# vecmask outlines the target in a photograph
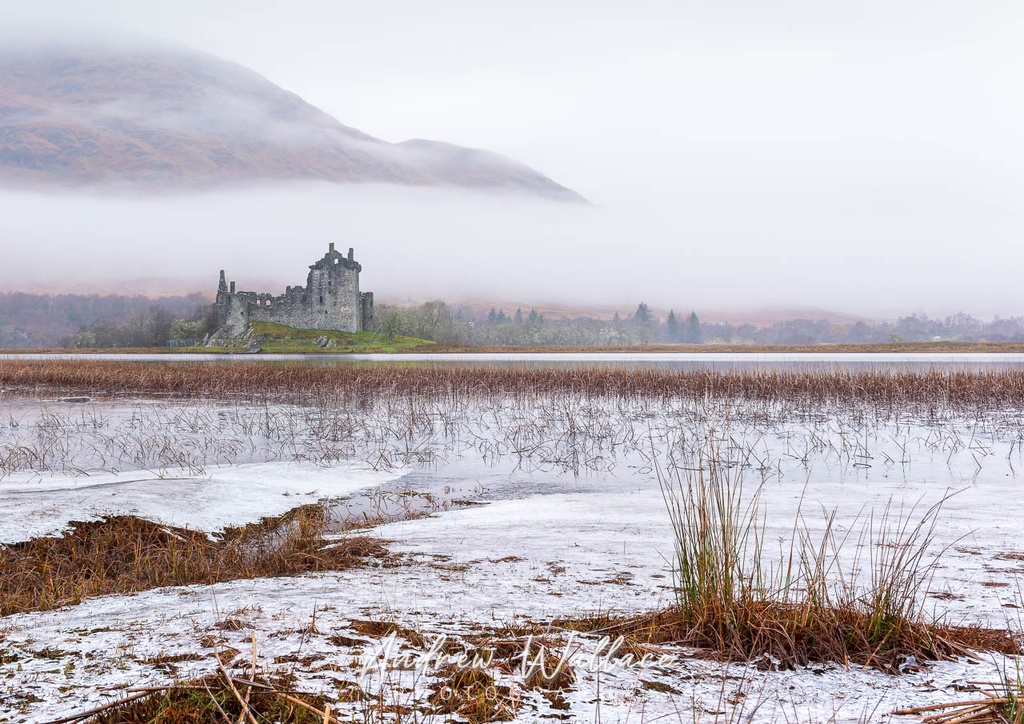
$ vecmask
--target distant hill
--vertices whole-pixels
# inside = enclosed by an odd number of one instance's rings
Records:
[[[243,66],[193,51],[52,46],[30,49],[0,49],[0,185],[88,186],[118,183],[155,189],[180,187],[199,188],[247,182],[313,179],[341,183],[375,182],[413,186],[456,186],[484,190],[518,191],[552,200],[583,201],[582,197],[527,166],[491,152],[419,139],[393,145],[350,127]]]

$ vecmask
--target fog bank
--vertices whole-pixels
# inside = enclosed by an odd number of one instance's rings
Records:
[[[180,291],[214,291],[219,268],[244,289],[303,284],[308,266],[334,241],[340,248],[354,247],[363,266],[362,287],[399,300],[481,298],[590,305],[647,304],[663,308],[717,310],[812,307],[868,316],[892,316],[923,312],[936,317],[962,310],[981,317],[1024,315],[1024,295],[1019,295],[1018,241],[1024,234],[1024,215],[1013,201],[1016,185],[1000,178],[973,193],[951,192],[938,176],[932,186],[903,186],[897,177],[874,183],[847,180],[824,187],[805,178],[742,186],[701,181],[674,192],[633,192],[590,207],[533,201],[516,196],[378,186],[307,184],[262,187],[181,196],[144,196],[5,192],[0,195],[0,246],[3,250],[0,285],[4,290],[62,288],[87,280],[107,282],[111,292],[123,281],[153,277],[180,281]]]

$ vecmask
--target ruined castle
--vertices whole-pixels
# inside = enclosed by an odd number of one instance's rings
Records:
[[[347,258],[335,250],[335,243],[330,243],[328,252],[310,267],[305,286],[289,286],[283,295],[242,291],[236,291],[234,280],[228,286],[222,269],[214,307],[220,327],[237,335],[251,322],[271,322],[303,329],[316,329],[354,332],[372,329],[373,293],[359,291],[359,274],[362,266],[354,260],[353,249],[349,248]]]

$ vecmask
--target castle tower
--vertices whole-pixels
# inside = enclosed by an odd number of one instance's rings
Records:
[[[356,332],[363,329],[363,317],[359,286],[360,264],[354,260],[354,252],[350,249],[347,258],[337,251],[334,243],[330,243],[327,253],[311,267],[307,277],[306,296],[309,312],[310,328]]]

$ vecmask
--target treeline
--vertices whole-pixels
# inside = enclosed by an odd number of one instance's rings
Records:
[[[417,307],[401,307],[379,304],[375,308],[374,331],[389,337],[404,335],[451,344],[499,346],[624,346],[658,344],[760,344],[764,345],[873,344],[899,342],[954,341],[1024,342],[1024,316],[986,321],[961,313],[940,319],[921,315],[902,317],[893,322],[836,324],[823,320],[795,319],[764,326],[701,320],[696,313],[671,311],[662,318],[641,302],[632,314],[602,320],[584,316],[550,319],[535,309],[492,309],[485,313],[433,300]],[[198,294],[157,298],[119,295],[47,295],[11,293],[0,294],[0,348],[97,347],[157,347],[200,340],[217,328],[210,302]]]
[[[217,328],[216,319],[208,302],[190,312],[185,318],[178,318],[161,305],[155,304],[130,312],[123,321],[102,320],[75,335],[67,346],[78,348],[161,347],[179,343],[183,345],[199,344]]]
[[[611,320],[581,316],[570,318],[548,319],[535,309],[517,309],[509,313],[502,309],[492,309],[484,314],[440,301],[432,301],[417,307],[397,307],[381,304],[376,305],[374,319],[377,331],[388,337],[404,335],[446,343],[485,346],[621,346],[657,343],[702,343],[708,326],[701,322],[694,312],[682,317],[671,312],[665,321],[657,319],[647,304],[640,304],[633,315],[625,317],[618,314]]]
[[[153,298],[136,295],[101,295],[2,293],[0,297],[0,348],[100,347],[164,346],[177,334],[202,337],[210,325],[206,317],[211,307],[209,301],[199,294]]]
[[[582,316],[550,320],[534,309],[492,309],[484,314],[436,300],[417,307],[396,307],[379,304],[374,312],[377,331],[389,337],[400,334],[452,344],[507,346],[615,346],[661,344],[757,344],[770,345],[871,344],[900,342],[955,341],[1024,342],[1024,316],[986,322],[963,313],[939,319],[916,315],[899,318],[894,322],[835,324],[825,320],[795,319],[764,326],[701,320],[695,312],[677,314],[673,309],[663,319],[655,315],[647,304],[641,303],[632,315],[616,315],[610,321]]]
[[[781,322],[762,328],[746,325],[736,326],[720,323],[706,325],[704,334],[726,343],[785,344],[822,344],[827,343],[870,344],[913,342],[948,341],[1024,342],[1024,317],[999,318],[986,322],[964,313],[958,313],[944,318],[931,318],[924,314],[901,317],[894,322],[869,323],[861,321],[851,324],[832,324],[825,320],[798,319]]]

